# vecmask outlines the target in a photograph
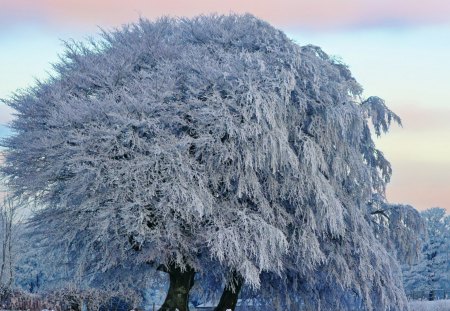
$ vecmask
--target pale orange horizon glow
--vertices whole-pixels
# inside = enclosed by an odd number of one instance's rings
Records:
[[[450,108],[438,108],[434,107],[425,109],[419,106],[411,105],[404,105],[397,107],[396,112],[402,117],[403,127],[393,126],[391,132],[376,139],[377,145],[391,163],[393,170],[392,180],[387,187],[387,197],[390,202],[395,203],[409,204],[420,210],[424,210],[433,207],[443,207],[450,213],[450,121]]]

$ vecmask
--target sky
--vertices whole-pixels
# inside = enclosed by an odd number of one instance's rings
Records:
[[[376,139],[377,145],[391,162],[393,169],[393,177],[387,189],[387,199],[393,203],[410,204],[421,210],[437,206],[450,209],[450,1],[446,0],[339,0],[279,0],[275,1],[209,0],[166,0],[162,1],[142,0],[119,1],[115,0],[0,0],[0,98],[9,98],[14,91],[32,86],[36,79],[45,79],[52,70],[51,64],[58,61],[58,55],[63,52],[62,40],[83,40],[98,33],[100,28],[113,29],[142,18],[154,19],[163,16],[190,16],[213,13],[250,13],[267,21],[285,32],[300,45],[313,44],[322,47],[326,52],[342,59],[365,89],[364,97],[376,95],[385,99],[387,105],[402,118],[403,127],[394,126],[389,134]],[[11,134],[6,124],[13,118],[13,112],[0,102],[0,138]]]

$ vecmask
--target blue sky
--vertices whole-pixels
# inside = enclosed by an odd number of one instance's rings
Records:
[[[6,126],[4,126],[0,125],[0,137],[5,137],[11,134],[9,133],[11,132],[9,128]]]

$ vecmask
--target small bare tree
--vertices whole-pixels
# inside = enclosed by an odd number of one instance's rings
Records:
[[[0,206],[0,233],[1,251],[0,274],[0,283],[4,285],[11,286],[13,281],[14,259],[13,243],[14,237],[14,231],[13,229],[17,214],[17,206],[8,195],[4,196],[2,204]]]

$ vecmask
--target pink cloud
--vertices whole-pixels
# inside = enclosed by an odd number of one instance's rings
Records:
[[[394,203],[409,204],[419,210],[425,210],[434,207],[441,207],[446,209],[448,214],[450,211],[450,199],[448,195],[450,188],[445,184],[438,185],[431,187],[425,187],[419,183],[409,186],[405,185],[400,185],[388,188],[387,193],[388,201]]]
[[[191,16],[213,12],[224,13],[234,12],[241,13],[249,12],[282,27],[306,27],[316,29],[364,25],[382,24],[386,22],[405,23],[423,23],[446,22],[450,21],[450,1],[446,0],[411,1],[405,0],[388,1],[350,0],[339,1],[321,0],[280,0],[275,2],[266,0],[250,1],[230,0],[226,1],[208,0],[177,1],[173,0],[160,1],[138,0],[131,0],[126,3],[118,0],[101,0],[97,1],[79,0],[38,0],[34,1],[24,0],[16,0],[0,4],[0,11],[16,20],[35,18],[53,24],[65,24],[91,28],[98,25],[107,26],[116,26],[136,20],[140,16],[152,19],[163,15],[186,16]]]
[[[402,105],[392,108],[396,114],[397,114],[401,117],[403,125],[405,131],[418,131],[425,130],[429,131],[442,130],[450,131],[450,107],[425,107],[412,104],[407,105]]]

